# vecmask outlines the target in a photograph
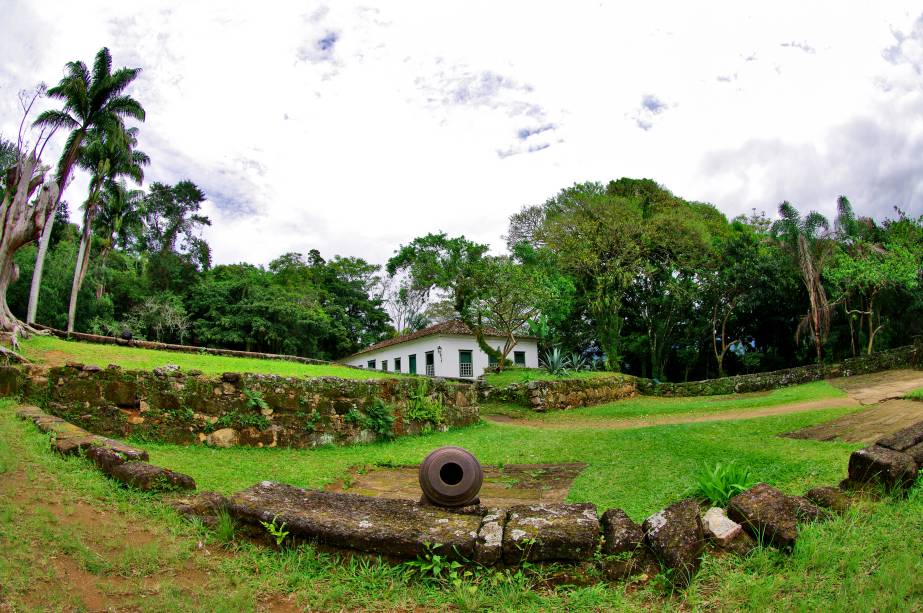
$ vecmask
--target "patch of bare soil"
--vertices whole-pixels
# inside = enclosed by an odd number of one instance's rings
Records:
[[[484,466],[484,480],[479,497],[483,506],[507,508],[515,505],[542,502],[564,502],[573,481],[587,465],[582,463],[566,463],[562,464],[536,464],[504,465],[500,467]],[[380,466],[352,467],[346,477],[326,488],[330,491],[342,491],[369,496],[415,500],[419,500],[421,496],[417,466],[384,467]]]
[[[609,419],[575,418],[564,421],[547,422],[533,419],[519,419],[502,416],[491,416],[487,418],[497,423],[503,423],[538,429],[628,429],[656,426],[721,421],[729,421],[774,416],[833,408],[842,408],[859,406],[858,402],[850,398],[830,398],[820,400],[765,407],[736,410],[729,410],[711,413],[704,413],[669,415],[659,417],[632,419]]]
[[[885,436],[923,420],[923,403],[905,400],[888,400],[868,409],[819,424],[784,434],[787,438],[821,440],[819,441],[840,440],[850,442],[872,443]]]
[[[893,399],[900,399],[908,392],[923,386],[923,371],[904,369],[827,380],[830,384],[846,392],[850,397],[855,399],[864,405],[870,405]]]

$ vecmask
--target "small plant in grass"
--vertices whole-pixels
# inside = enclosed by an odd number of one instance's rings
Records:
[[[219,509],[216,516],[215,535],[219,541],[226,544],[231,543],[234,539],[236,526],[233,518],[226,509]]]
[[[569,361],[567,357],[561,352],[560,348],[554,348],[544,353],[540,362],[541,367],[549,374],[556,376],[562,376],[568,373]]]
[[[276,526],[277,520],[277,516],[274,516],[272,522],[260,521],[260,523],[275,540],[276,546],[281,546],[282,543],[289,534],[285,529],[286,523]]]
[[[708,501],[715,506],[725,506],[730,498],[742,492],[756,484],[756,480],[748,467],[742,466],[733,461],[726,464],[718,463],[713,466],[704,465],[695,475],[695,484],[692,494]]]
[[[448,556],[437,553],[437,549],[443,545],[425,542],[425,553],[415,559],[404,563],[406,576],[417,576],[426,581],[434,581],[440,583],[450,584],[459,587],[463,581],[473,576],[471,570],[464,570],[462,564],[456,560],[450,560]]]

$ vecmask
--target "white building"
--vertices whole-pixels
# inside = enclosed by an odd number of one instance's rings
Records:
[[[488,356],[478,345],[469,328],[460,321],[448,321],[402,336],[386,340],[370,346],[342,360],[346,364],[376,370],[443,377],[464,378],[477,378],[489,367]],[[537,343],[534,337],[517,337],[517,343],[508,358],[519,367],[538,368],[538,354]],[[485,338],[490,345],[502,351],[506,338],[496,330],[485,327]]]

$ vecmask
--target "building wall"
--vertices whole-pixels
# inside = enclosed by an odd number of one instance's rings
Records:
[[[369,360],[376,360],[376,370],[381,370],[382,360],[388,360],[388,371],[394,371],[394,358],[401,358],[401,373],[409,373],[409,355],[417,353],[417,374],[425,374],[425,352],[434,351],[435,376],[446,377],[460,377],[460,350],[472,350],[473,373],[474,377],[480,376],[488,366],[488,357],[478,346],[473,336],[450,335],[446,336],[434,335],[390,346],[376,351],[366,353],[350,358],[347,363],[354,366],[366,367]],[[513,351],[525,351],[526,367],[538,368],[537,343],[533,340],[519,340]],[[493,337],[488,339],[491,345],[500,349],[503,345],[503,339]],[[513,360],[512,352],[508,359]],[[438,347],[443,348],[440,354]]]

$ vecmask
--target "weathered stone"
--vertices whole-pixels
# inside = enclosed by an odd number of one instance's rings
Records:
[[[723,548],[728,547],[742,531],[742,526],[729,518],[723,509],[716,507],[711,507],[705,514],[703,518],[703,527],[705,534]]]
[[[171,506],[184,516],[200,517],[215,516],[220,510],[228,508],[228,499],[221,494],[216,492],[206,491],[191,497],[177,499],[171,502]]]
[[[138,407],[140,402],[137,391],[137,385],[132,381],[114,380],[107,383],[104,387],[104,397],[110,402],[121,408],[134,408]]]
[[[493,565],[500,561],[502,554],[503,533],[507,515],[506,511],[502,509],[489,509],[482,519],[475,546],[474,562],[484,565]]]
[[[238,432],[232,428],[222,428],[209,434],[206,439],[206,443],[211,446],[221,448],[229,448],[237,445],[239,441]]]
[[[857,482],[876,482],[886,487],[908,488],[915,482],[917,471],[917,465],[911,456],[905,453],[877,445],[874,445],[854,452],[850,455],[848,472],[850,480]]]
[[[23,378],[22,370],[14,366],[0,366],[0,396],[13,396],[19,394],[22,388]]]
[[[634,551],[643,544],[644,536],[640,526],[630,519],[622,509],[608,509],[602,516],[600,520],[603,536],[602,552],[606,555],[611,555]]]
[[[52,449],[58,453],[65,456],[72,455],[77,455],[82,451],[86,451],[95,445],[97,440],[97,436],[87,433],[83,436],[74,436],[63,438],[56,438],[52,443]]]
[[[805,499],[787,495],[766,483],[761,483],[734,497],[729,501],[728,512],[729,517],[741,524],[758,540],[774,544],[778,547],[788,549],[794,545],[798,534],[797,524],[800,518],[808,520],[822,517],[822,511]]]
[[[81,371],[88,373],[97,373],[103,370],[100,366],[91,364],[89,365],[84,365]]]
[[[102,447],[94,445],[86,449],[85,453],[86,457],[99,467],[105,473],[111,475],[115,467],[125,463],[125,459],[122,455],[115,451],[106,447]]]
[[[664,567],[673,570],[673,581],[678,585],[687,585],[699,567],[701,554],[704,550],[705,542],[698,504],[694,499],[686,499],[672,505],[649,517],[642,524],[648,546]]]
[[[226,372],[221,375],[222,382],[231,383],[238,383],[241,379],[241,374],[234,372]]]
[[[903,451],[905,453],[913,458],[918,467],[918,468],[923,467],[923,441]]]
[[[739,555],[744,556],[750,553],[757,545],[756,541],[745,531],[742,530],[735,538],[721,548],[722,550]]]
[[[228,508],[231,514],[242,521],[256,525],[261,521],[285,523],[286,529],[295,537],[314,540],[332,546],[404,558],[413,558],[428,553],[428,544],[439,543],[438,554],[473,559],[481,520],[479,516],[456,514],[435,507],[420,505],[411,501],[302,489],[283,484],[265,481],[230,497]]]
[[[177,373],[181,370],[181,366],[174,364],[165,364],[167,365],[153,369],[153,373],[158,376],[163,377],[167,377],[173,375]]]
[[[193,479],[186,475],[144,462],[127,462],[118,466],[114,466],[109,474],[117,480],[144,491],[153,491],[195,489],[195,483]]]
[[[31,405],[25,405],[17,409],[15,414],[20,419],[33,421],[37,418],[46,415],[44,411],[38,407]]]
[[[601,573],[606,580],[612,582],[621,581],[639,575],[655,576],[659,572],[660,568],[656,559],[647,549],[639,549],[631,554],[624,554],[604,557],[599,564]]]
[[[506,563],[513,564],[521,561],[584,560],[595,553],[599,540],[599,526],[595,505],[590,503],[570,504],[545,504],[516,505],[510,508],[503,539],[503,558]]]
[[[908,427],[893,433],[877,441],[876,445],[898,451],[905,451],[919,444],[923,443],[923,420]]]
[[[806,492],[804,497],[811,502],[821,507],[828,509],[837,513],[844,513],[850,505],[849,499],[840,489],[827,486],[813,488]]]

